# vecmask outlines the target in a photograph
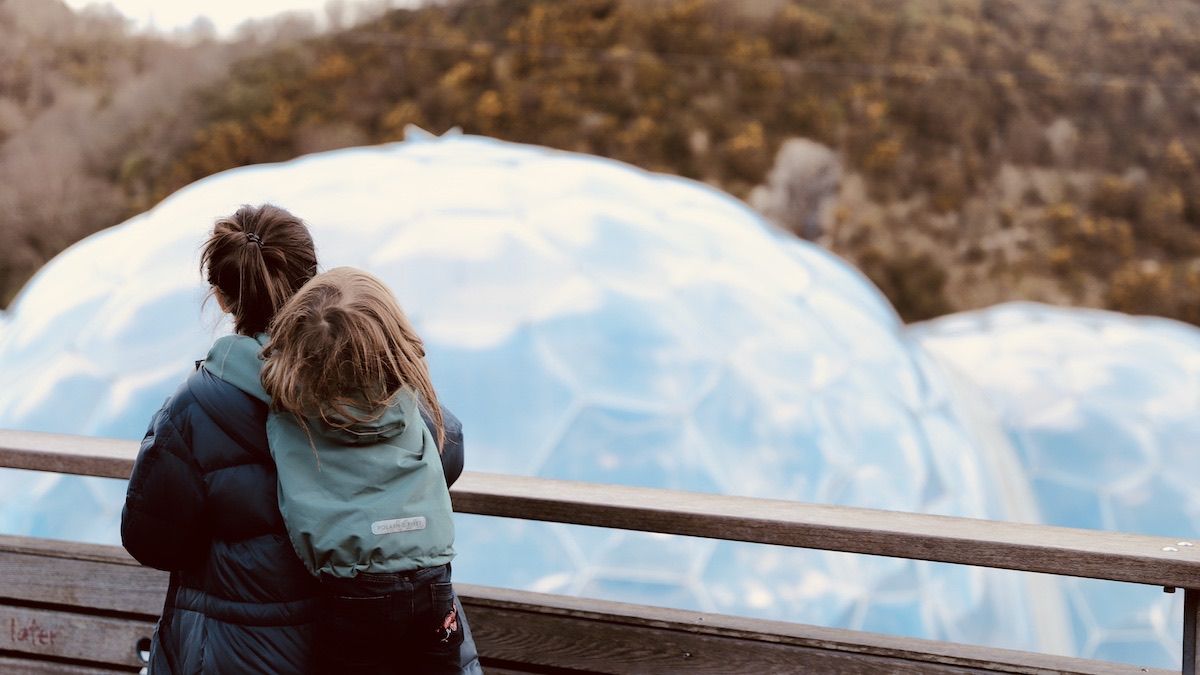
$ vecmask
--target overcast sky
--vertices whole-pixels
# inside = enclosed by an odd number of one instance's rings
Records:
[[[213,22],[219,34],[226,36],[231,35],[234,29],[245,20],[266,18],[283,12],[295,10],[308,11],[323,21],[325,14],[325,7],[329,0],[109,0],[102,2],[91,0],[65,0],[67,4],[76,9],[92,4],[111,5],[121,13],[133,20],[139,28],[151,27],[163,32],[169,32],[189,26],[198,16],[206,16]],[[412,0],[348,0],[344,3],[349,7],[360,5],[381,6],[387,4],[394,6],[408,6],[416,3]],[[348,19],[355,15],[351,9]]]

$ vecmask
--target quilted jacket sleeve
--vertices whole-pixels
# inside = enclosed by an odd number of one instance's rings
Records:
[[[173,396],[155,415],[141,444],[128,485],[121,521],[122,542],[127,551],[142,564],[164,570],[182,570],[191,568],[201,561],[209,546],[209,534],[203,518],[205,495],[204,481],[185,438],[181,434],[172,415]]]
[[[446,481],[448,487],[452,486],[461,474],[464,466],[464,451],[462,425],[459,419],[445,406],[440,406],[444,421],[445,448],[441,448],[441,460]],[[433,420],[421,406],[421,414],[427,426],[432,429]]]

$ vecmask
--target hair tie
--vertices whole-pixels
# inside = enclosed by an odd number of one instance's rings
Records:
[[[256,233],[251,232],[245,234],[247,241],[251,243],[255,244],[261,247],[263,244],[261,237]]]

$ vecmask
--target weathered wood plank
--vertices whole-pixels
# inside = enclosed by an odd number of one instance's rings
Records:
[[[0,650],[25,654],[91,661],[102,664],[137,666],[140,662],[136,647],[138,641],[153,635],[154,622],[93,616],[61,611],[0,605]]]
[[[600,673],[743,672],[900,673],[1071,673],[1101,675],[1136,672],[1165,674],[1171,671],[1145,670],[1128,665],[796,624],[503,589],[457,584],[479,648],[487,659]]]
[[[491,474],[465,473],[451,491],[458,512],[638,530],[846,552],[908,558],[1185,588],[1196,585],[1200,575],[1200,546],[1179,547],[1169,538],[877,510]],[[128,475],[137,446],[134,442],[0,430],[0,466],[119,477]]]
[[[598,673],[690,673],[720,675],[743,672],[783,674],[801,672],[841,673],[892,673],[912,675],[923,673],[965,674],[979,671],[933,663],[904,661],[866,654],[832,651],[766,642],[749,644],[744,640],[660,629],[632,630],[624,625],[566,619],[535,613],[515,612],[477,606],[467,606],[481,654],[507,661],[519,661],[545,667],[560,667]]]
[[[0,603],[5,599],[86,608],[90,611],[115,612],[140,615],[154,621],[161,612],[167,585],[167,573],[140,566],[119,547],[103,546],[14,537],[0,537]]]
[[[136,668],[129,667],[123,668],[106,668],[82,666],[58,662],[32,660],[0,656],[0,673],[7,675],[116,675],[120,673],[128,673],[137,672]]]
[[[35,537],[0,534],[0,550],[42,556],[80,560],[91,560],[134,567],[142,566],[120,546]]]

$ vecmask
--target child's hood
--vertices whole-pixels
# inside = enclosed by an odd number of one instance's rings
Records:
[[[219,338],[213,345],[202,366],[217,377],[231,384],[247,394],[269,405],[271,400],[261,383],[261,371],[263,363],[260,353],[270,338],[264,332],[256,336],[230,335]],[[342,428],[337,428],[321,423],[312,426],[319,434],[340,445],[369,445],[401,435],[406,429],[410,420],[419,415],[414,398],[410,396],[400,396],[376,419],[358,423]]]
[[[261,371],[263,363],[260,354],[269,338],[264,332],[254,337],[239,335],[230,335],[224,336],[215,341],[203,363],[203,368],[215,376],[233,385],[245,393],[265,403],[270,404],[270,400],[261,383]]]

